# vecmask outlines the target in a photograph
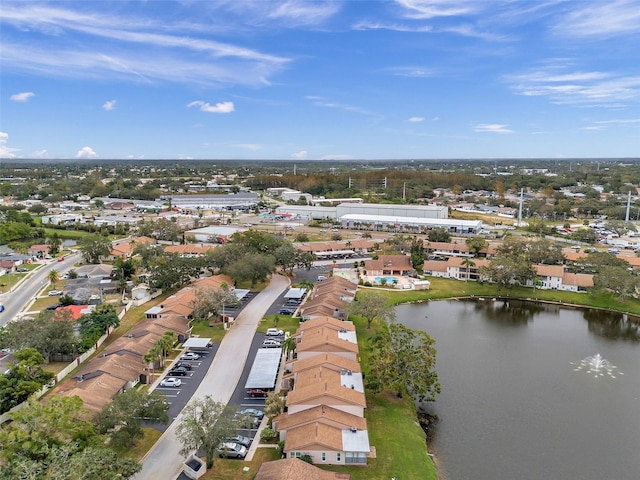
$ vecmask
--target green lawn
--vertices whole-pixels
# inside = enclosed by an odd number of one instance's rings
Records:
[[[604,292],[577,293],[554,290],[543,290],[526,287],[516,287],[509,289],[500,289],[492,284],[485,283],[481,284],[474,281],[465,282],[458,280],[430,277],[431,286],[430,290],[414,291],[400,291],[392,289],[371,289],[359,287],[363,290],[375,290],[388,298],[390,303],[396,305],[404,303],[425,301],[437,299],[474,297],[491,297],[510,298],[528,300],[537,300],[589,307],[601,308],[631,313],[640,315],[640,299],[627,299],[623,302],[612,293]]]

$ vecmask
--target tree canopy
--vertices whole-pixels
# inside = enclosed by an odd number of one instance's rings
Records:
[[[369,292],[371,293],[359,293],[355,299],[348,308],[348,313],[351,315],[362,316],[367,320],[367,328],[371,328],[372,322],[376,319],[378,319],[390,321],[395,320],[395,309],[389,305],[385,297],[377,293]]]
[[[393,390],[400,398],[405,390],[418,401],[434,401],[436,396],[440,391],[440,386],[435,368],[436,356],[435,341],[425,332],[410,329],[401,324],[393,322],[381,330],[381,333],[373,338],[373,348],[369,363],[370,370],[367,376],[367,386],[377,392],[386,389]]]

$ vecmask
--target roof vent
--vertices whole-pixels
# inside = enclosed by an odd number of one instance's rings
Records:
[[[341,375],[346,375],[346,373],[347,373],[345,369],[341,369]]]
[[[79,375],[76,377],[78,382],[82,382],[84,379],[84,375]]]
[[[352,375],[352,371],[350,370],[348,370],[347,373],[347,375]]]
[[[351,430],[352,433],[356,433],[357,432],[357,428],[354,426],[352,426],[350,430]]]

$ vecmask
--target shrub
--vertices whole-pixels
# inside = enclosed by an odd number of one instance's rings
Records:
[[[299,459],[305,462],[313,465],[313,460],[311,456],[311,455],[306,454],[308,455],[302,455]]]
[[[273,440],[276,436],[276,432],[271,428],[268,427],[263,429],[260,435],[261,440],[267,442]]]

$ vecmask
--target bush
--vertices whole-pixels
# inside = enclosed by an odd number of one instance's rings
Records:
[[[260,435],[261,440],[265,442],[268,442],[274,439],[277,435],[275,431],[271,428],[268,427],[263,429]]]
[[[302,455],[299,459],[305,462],[313,465],[313,460],[311,456],[312,455]]]
[[[281,457],[285,456],[284,455],[284,448],[285,442],[283,441],[279,441],[278,443],[277,450]]]

